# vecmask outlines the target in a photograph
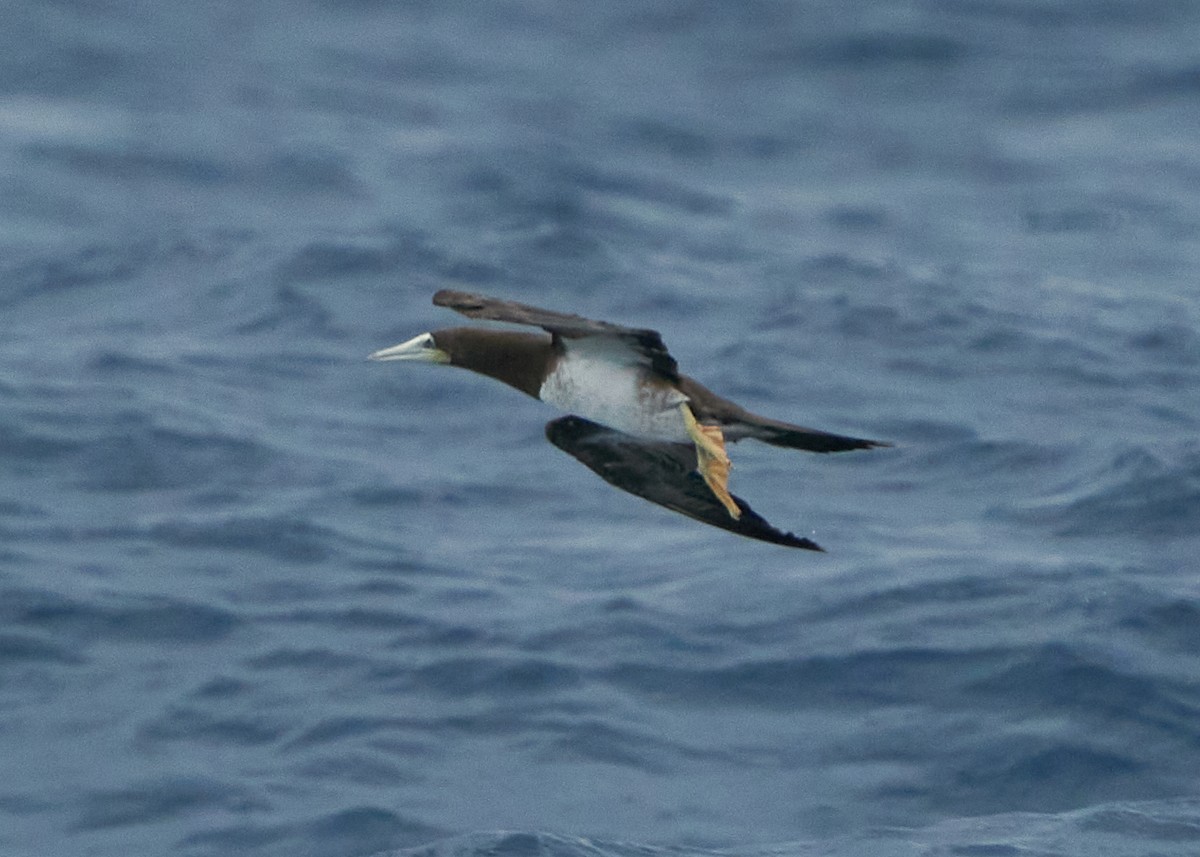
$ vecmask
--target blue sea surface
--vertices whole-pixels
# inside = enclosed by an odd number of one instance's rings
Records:
[[[1200,850],[1200,4],[1184,0],[915,0],[911,2],[440,2],[9,0],[0,38],[0,855],[485,856],[1198,855]],[[746,442],[734,447],[733,489],[775,525],[823,544],[823,555],[742,539],[616,491],[544,440],[553,409],[466,371],[365,361],[368,352],[462,319],[429,303],[449,286],[660,331],[684,371],[753,411],[823,429],[894,442],[894,448],[823,457]]]

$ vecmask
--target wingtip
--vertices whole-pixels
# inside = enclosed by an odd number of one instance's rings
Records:
[[[482,300],[479,295],[455,289],[441,289],[434,294],[432,300],[433,306],[448,307],[459,309],[463,308],[478,307],[482,305]]]

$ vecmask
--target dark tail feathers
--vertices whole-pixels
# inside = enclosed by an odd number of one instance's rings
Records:
[[[799,449],[821,453],[836,452],[892,446],[889,443],[840,435],[766,419],[752,425],[747,435],[766,443],[781,447]]]

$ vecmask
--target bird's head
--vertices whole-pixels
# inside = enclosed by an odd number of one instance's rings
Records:
[[[550,335],[469,327],[457,327],[423,333],[405,342],[372,353],[368,359],[380,361],[407,360],[452,365],[497,379],[536,398],[553,359],[552,341]]]

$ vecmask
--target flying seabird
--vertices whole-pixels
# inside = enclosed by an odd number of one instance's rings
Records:
[[[825,453],[879,447],[889,444],[811,429],[754,414],[717,395],[681,372],[656,330],[627,327],[456,290],[440,290],[432,302],[472,318],[541,327],[544,334],[461,326],[428,332],[370,355],[373,360],[413,360],[458,366],[493,378],[569,413],[545,426],[548,439],[614,486],[703,522],[752,538],[798,548],[822,551],[815,542],[772,527],[726,487],[731,465],[724,444],[749,437],[777,446]]]

